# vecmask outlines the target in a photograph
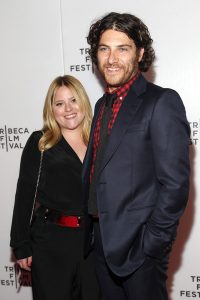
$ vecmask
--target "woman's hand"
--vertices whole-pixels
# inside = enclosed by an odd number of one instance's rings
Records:
[[[32,260],[32,256],[30,256],[30,257],[18,260],[17,261],[18,265],[19,263],[20,268],[24,269],[28,271],[31,271]]]

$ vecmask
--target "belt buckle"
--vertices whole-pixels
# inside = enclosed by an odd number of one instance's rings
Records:
[[[47,207],[44,212],[44,219],[47,221],[49,217],[50,211]]]
[[[82,225],[83,218],[80,216],[78,216],[77,219],[77,227],[83,226]]]

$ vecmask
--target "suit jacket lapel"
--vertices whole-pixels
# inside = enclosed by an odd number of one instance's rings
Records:
[[[92,161],[93,145],[93,140],[94,130],[96,126],[96,124],[98,117],[100,108],[102,103],[103,103],[103,99],[105,97],[100,98],[97,104],[96,104],[94,116],[92,123],[90,135],[90,137],[86,153],[84,160],[83,165],[82,177],[84,178],[88,176],[88,172],[90,171]]]
[[[128,94],[124,100],[117,117],[116,119],[109,138],[107,146],[105,150],[105,153],[100,170],[101,171],[105,166],[108,162],[114,153],[121,142],[122,139],[125,133],[133,121],[134,120],[134,116],[139,108],[142,102],[142,97],[138,97],[145,92],[146,88],[146,81],[143,77],[142,74],[131,87],[128,93]]]

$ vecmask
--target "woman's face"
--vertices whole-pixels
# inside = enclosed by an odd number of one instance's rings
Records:
[[[61,129],[62,132],[68,130],[66,131],[73,130],[81,130],[82,125],[85,115],[80,109],[79,105],[76,100],[71,91],[68,87],[64,86],[62,86],[57,89],[53,103],[52,107],[54,116]]]

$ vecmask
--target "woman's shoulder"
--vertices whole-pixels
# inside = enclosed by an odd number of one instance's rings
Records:
[[[35,149],[35,145],[38,145],[38,143],[43,134],[42,130],[40,130],[32,132],[27,141],[26,144],[25,148],[30,148],[34,147]]]
[[[39,140],[42,136],[43,135],[43,131],[41,130],[36,130],[38,131],[33,131],[29,137],[29,140],[35,141],[39,141]]]

